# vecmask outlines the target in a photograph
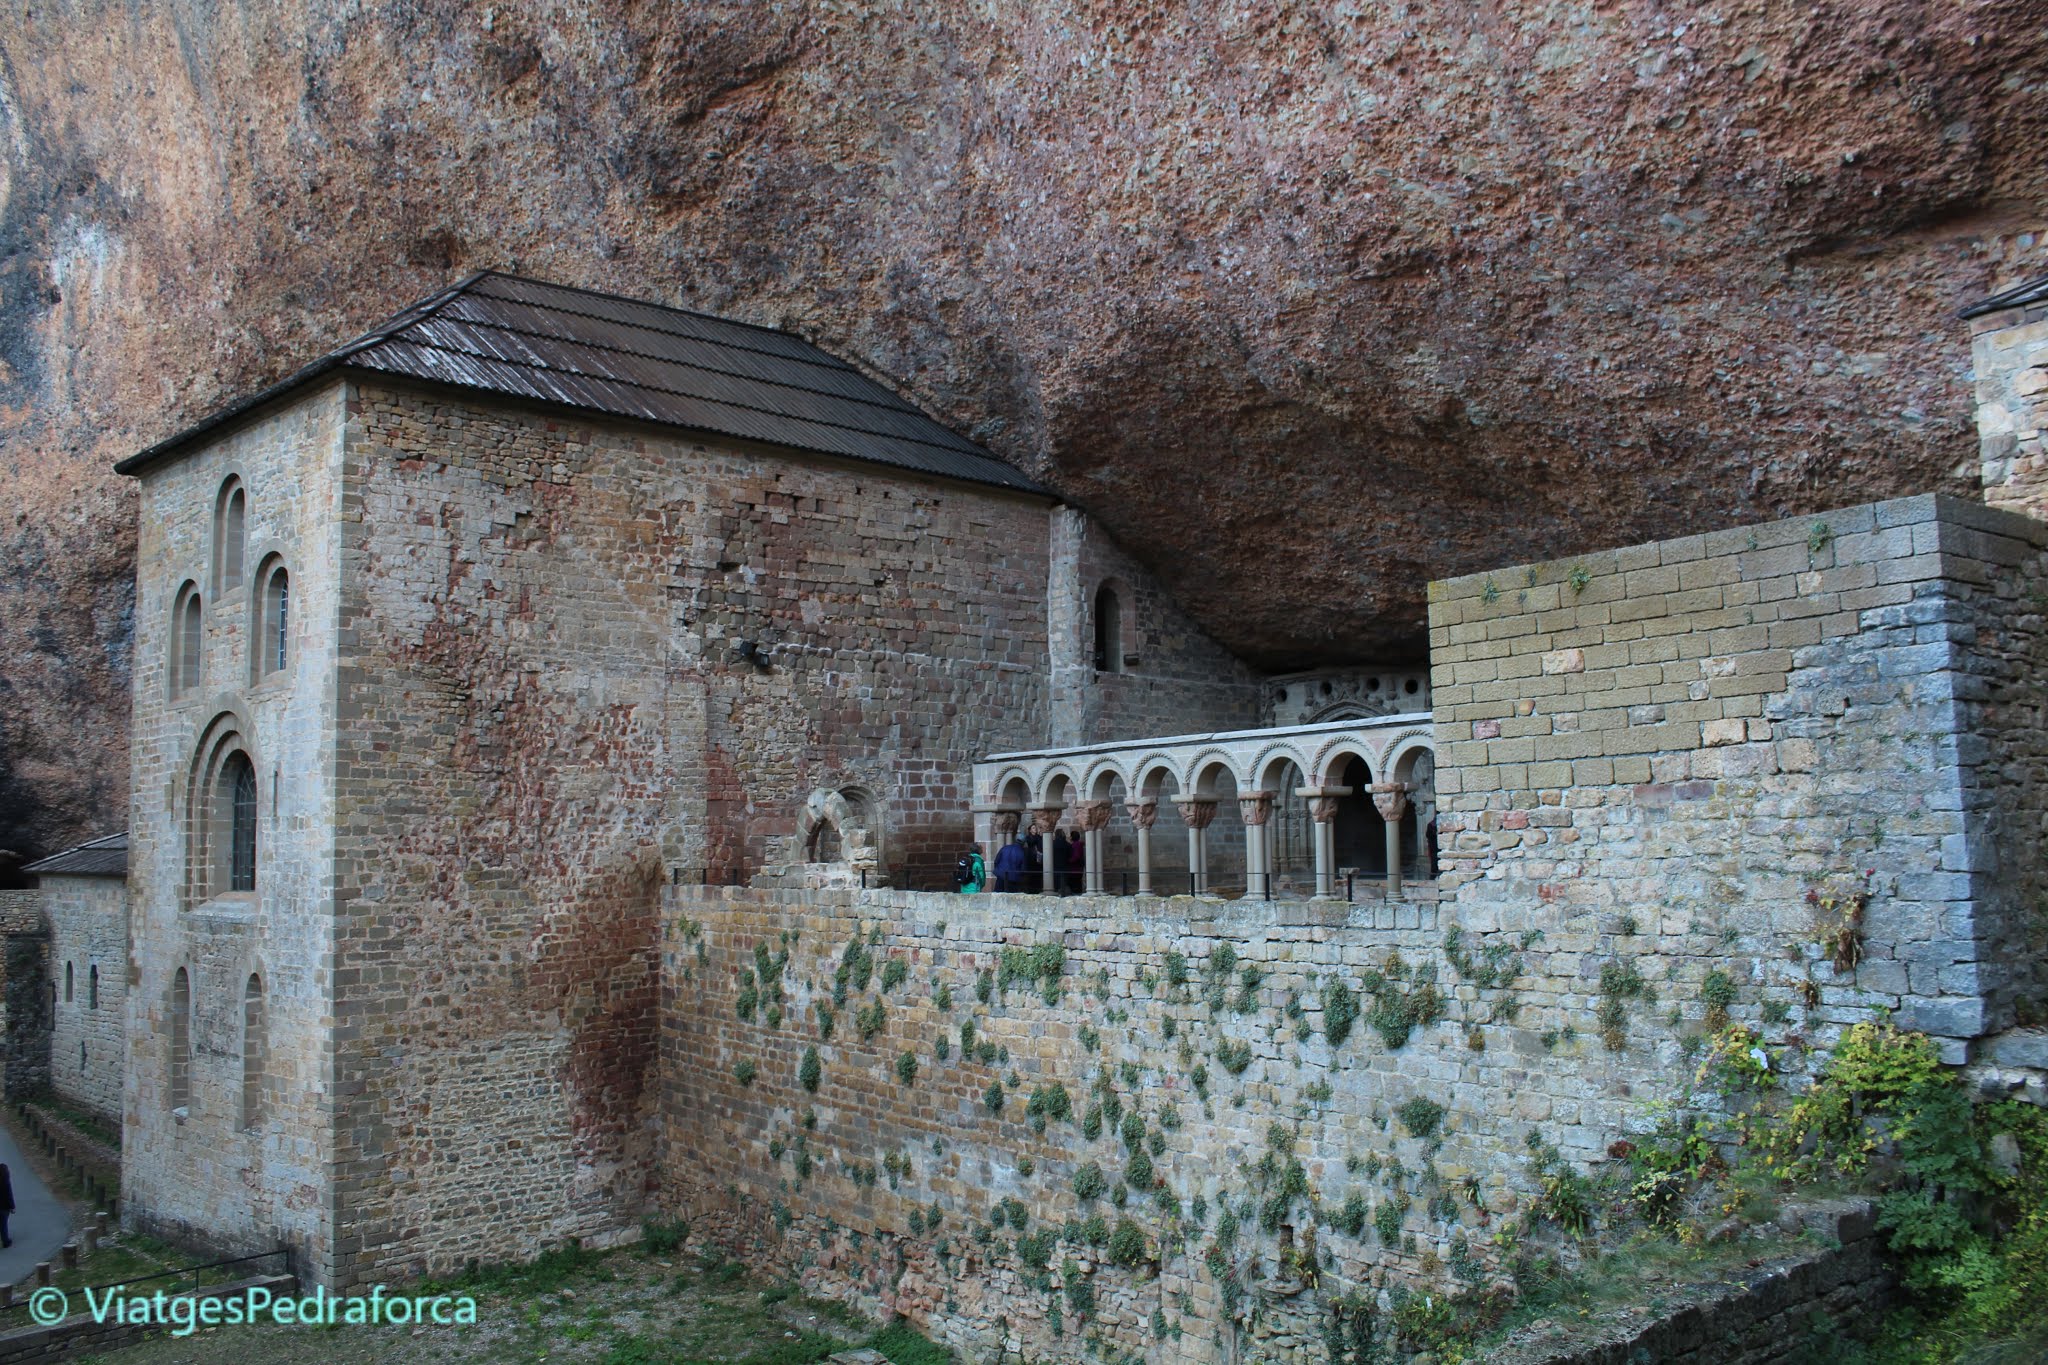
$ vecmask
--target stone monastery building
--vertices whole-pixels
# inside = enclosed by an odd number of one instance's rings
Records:
[[[1691,1071],[1702,1034],[1731,1020],[1819,1045],[1881,1007],[1938,1036],[1950,1061],[2037,1091],[2044,1009],[2041,834],[2048,811],[2048,546],[2037,465],[2048,290],[2016,291],[1976,319],[1990,503],[1919,497],[1432,583],[1427,663],[1264,677],[1223,651],[1082,514],[847,363],[790,334],[491,272],[440,292],[280,383],[118,466],[140,482],[123,1112],[125,1220],[224,1251],[290,1247],[303,1278],[348,1287],[633,1235],[644,1216],[676,1216],[816,1288],[899,1309],[953,1345],[1078,1349],[1032,1262],[974,1234],[1003,1200],[1046,1228],[1085,1215],[1104,1167],[1155,1258],[1143,1277],[1101,1267],[1093,1328],[1122,1349],[1196,1360],[1250,1321],[1202,1257],[1198,1208],[1223,1207],[1282,1120],[1322,1201],[1357,1190],[1396,1209],[1394,1236],[1340,1236],[1305,1200],[1238,1247],[1252,1277],[1287,1283],[1320,1243],[1325,1284],[1420,1284],[1484,1257],[1484,1226],[1530,1187],[1528,1131],[1586,1163]],[[1088,851],[1072,897],[943,894],[958,855],[1057,827]],[[1256,1325],[1272,1355],[1308,1349],[1314,1308],[1285,1297]],[[1830,955],[1821,904],[1854,907],[1859,956]],[[1607,963],[1655,986],[1611,1004]],[[1163,1345],[1154,1309],[1188,1328]]]

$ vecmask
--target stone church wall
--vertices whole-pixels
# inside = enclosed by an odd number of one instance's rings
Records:
[[[884,811],[883,859],[893,875],[935,885],[971,835],[969,767],[974,754],[1036,742],[1045,712],[1046,510],[1044,500],[785,454],[365,387],[351,401],[337,852],[343,894],[339,1087],[362,1098],[343,1118],[338,1199],[354,1213],[337,1272],[348,1283],[530,1254],[571,1235],[597,1242],[635,1224],[652,1174],[647,1093],[656,1040],[658,901],[664,884],[726,879],[792,857],[798,810],[812,791],[860,788]],[[763,646],[765,669],[740,656],[740,640]]]
[[[124,1029],[127,969],[127,886],[120,877],[42,876],[39,889],[50,926],[50,979],[58,986],[51,1040],[53,1089],[65,1100],[105,1117],[118,1129],[121,1122],[125,1047]]]
[[[2048,298],[1971,319],[1973,361],[1976,383],[1981,482],[1987,504],[2048,519],[2048,383]]]
[[[325,1262],[333,1210],[327,1197],[331,1123],[328,1050],[334,898],[329,871],[334,812],[331,778],[342,419],[341,387],[336,383],[248,423],[142,479],[138,526],[129,875],[133,976],[125,1003],[129,1055],[124,1096],[123,1222],[197,1246],[237,1255],[291,1245],[309,1269]],[[246,737],[257,787],[257,892],[184,905],[191,778],[204,739],[231,728]],[[291,658],[288,669],[251,682],[250,600],[257,566],[273,551],[283,555],[291,577]],[[213,590],[213,519],[218,493],[229,475],[239,475],[248,493],[246,570],[242,585],[218,601]],[[201,585],[204,604],[203,682],[189,694],[173,696],[167,670],[176,591],[188,579]],[[245,995],[252,974],[263,983],[267,1046],[256,1121],[244,1111]],[[170,1093],[172,983],[182,967],[191,982],[190,1100],[176,1107]]]

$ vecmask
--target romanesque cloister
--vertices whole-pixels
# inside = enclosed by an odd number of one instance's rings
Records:
[[[1348,875],[1380,880],[1388,897],[1401,895],[1404,880],[1435,878],[1434,751],[1428,711],[1279,727],[1148,738],[990,755],[974,767],[977,839],[991,865],[1000,847],[1030,833],[1048,835],[1062,827],[1080,833],[1085,854],[1083,878],[1072,889],[1101,893],[1336,897]],[[1056,889],[1052,860],[1044,857],[1039,875],[1046,892]],[[1163,805],[1179,818],[1163,829],[1157,822]],[[1184,851],[1167,830],[1184,830]],[[1236,819],[1216,818],[1234,806]]]

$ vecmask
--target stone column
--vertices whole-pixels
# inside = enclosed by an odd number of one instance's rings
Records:
[[[988,838],[980,842],[987,881],[984,889],[993,890],[995,857],[1000,850],[1015,839],[1021,812],[1015,809],[997,806],[976,807],[978,813],[987,815]]]
[[[1209,892],[1206,862],[1206,829],[1215,816],[1217,805],[1215,797],[1174,797],[1188,832],[1189,848],[1189,864],[1193,885],[1193,895],[1205,895]]]
[[[1051,835],[1057,828],[1060,817],[1065,808],[1063,804],[1056,804],[1031,809],[1032,820],[1031,832],[1040,835],[1040,850],[1042,866],[1042,893],[1050,895],[1057,892]]]
[[[1309,812],[1314,823],[1315,895],[1319,900],[1334,897],[1334,822],[1340,798],[1351,793],[1351,787],[1301,787],[1295,793],[1307,800]]]
[[[1084,875],[1084,892],[1100,895],[1104,890],[1104,870],[1102,864],[1102,832],[1112,815],[1112,804],[1106,800],[1092,800],[1079,807],[1079,823],[1084,835],[1085,864]]]
[[[1151,832],[1157,813],[1155,800],[1126,802],[1126,810],[1136,829],[1138,876],[1137,895],[1153,895],[1151,859]]]
[[[1373,803],[1385,822],[1387,861],[1387,899],[1391,901],[1400,896],[1402,883],[1402,855],[1400,825],[1408,806],[1408,784],[1397,782],[1372,783],[1371,790]]]
[[[1247,897],[1270,898],[1270,868],[1266,836],[1266,827],[1273,808],[1275,793],[1268,791],[1256,791],[1239,795],[1238,800],[1241,816],[1246,829],[1246,855]]]

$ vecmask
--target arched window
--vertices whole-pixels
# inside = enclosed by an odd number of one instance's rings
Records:
[[[1123,672],[1125,665],[1125,649],[1123,639],[1122,604],[1116,589],[1106,582],[1097,591],[1094,603],[1094,668],[1101,672]]]
[[[223,784],[227,792],[229,829],[227,890],[235,892],[253,891],[255,887],[257,800],[253,766],[245,754],[236,753],[223,765]]]
[[[288,657],[289,622],[289,588],[287,571],[280,565],[270,571],[263,583],[260,599],[260,629],[256,637],[259,676],[285,668]]]
[[[247,980],[244,999],[243,1077],[242,1084],[242,1127],[254,1127],[260,1122],[262,1115],[262,1083],[267,1057],[267,1042],[263,986],[259,975],[252,973]]]
[[[203,637],[202,604],[197,585],[189,582],[181,588],[174,601],[168,657],[171,696],[176,697],[188,694],[198,689],[202,680]]]
[[[74,1003],[74,964],[68,960],[65,964],[64,981],[64,1003]]]
[[[240,584],[243,580],[246,539],[246,496],[239,479],[232,476],[224,482],[218,495],[215,518],[214,561],[215,566],[214,585],[216,596]]]
[[[88,1008],[96,1011],[99,1007],[99,976],[96,964],[89,966],[88,987],[89,991]]]
[[[183,1111],[189,1108],[191,1047],[190,1033],[191,1015],[191,993],[187,970],[181,967],[175,973],[172,987],[170,1013],[169,1099],[172,1110]]]

